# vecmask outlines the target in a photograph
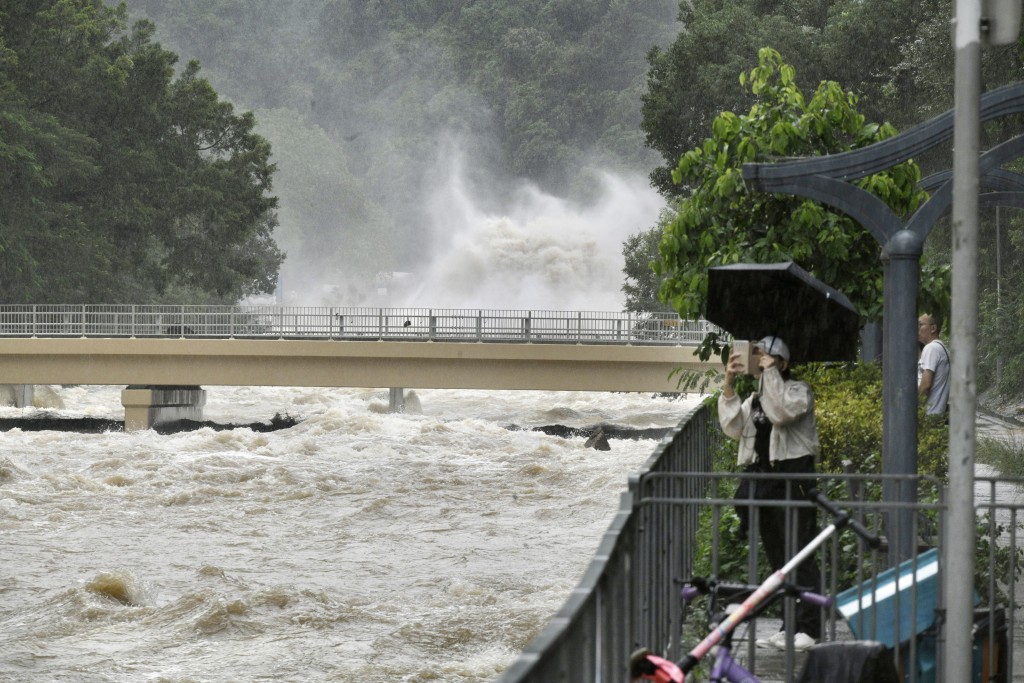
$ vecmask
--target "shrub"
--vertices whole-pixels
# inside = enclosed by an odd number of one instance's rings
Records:
[[[858,363],[827,366],[821,365],[806,366],[800,378],[808,382],[815,391],[820,445],[819,470],[824,473],[838,473],[843,471],[843,460],[850,461],[853,473],[881,473],[882,453],[882,374],[880,366],[874,363]],[[945,482],[948,476],[948,428],[944,420],[924,415],[924,402],[918,402],[918,474],[934,476]]]
[[[977,461],[990,465],[1002,475],[1006,477],[1016,478],[1024,476],[1024,437],[1016,433],[1012,433],[1005,438],[984,437],[978,440],[976,454]]]

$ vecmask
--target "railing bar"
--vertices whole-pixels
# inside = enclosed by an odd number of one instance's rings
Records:
[[[491,311],[479,309],[292,307],[280,305],[263,306],[117,305],[106,306],[80,305],[62,307],[29,304],[17,309],[9,308],[7,333],[32,335],[130,336],[167,335],[178,330],[178,336],[233,337],[240,335],[273,336],[280,338],[327,337],[343,333],[347,326],[349,337],[374,336],[378,339],[431,339],[541,343],[566,343],[680,345],[692,343],[691,336],[703,334],[692,330],[693,324],[667,323],[666,313],[524,310],[500,309]],[[408,320],[416,323],[392,330],[391,318],[401,323]],[[376,332],[372,326],[372,317],[376,318]],[[352,325],[341,323],[346,316]]]

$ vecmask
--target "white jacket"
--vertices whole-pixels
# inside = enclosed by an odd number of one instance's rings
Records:
[[[819,445],[814,407],[814,395],[808,384],[794,380],[784,380],[776,367],[764,369],[762,376],[760,402],[763,410],[773,425],[769,444],[769,458],[772,462],[812,455],[816,458],[819,452]],[[743,467],[755,463],[754,445],[756,430],[751,416],[754,394],[743,401],[735,394],[728,398],[722,392],[718,401],[718,416],[721,427],[726,436],[739,441],[738,464]]]

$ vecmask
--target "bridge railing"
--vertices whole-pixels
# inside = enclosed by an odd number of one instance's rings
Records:
[[[328,307],[125,305],[0,305],[0,337],[177,337],[200,338],[262,338],[417,341],[683,345],[699,344],[707,332],[718,329],[708,322],[683,320],[672,312],[607,312],[581,311]]]

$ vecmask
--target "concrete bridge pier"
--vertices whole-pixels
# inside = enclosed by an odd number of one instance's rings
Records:
[[[405,413],[405,402],[404,389],[393,387],[389,389],[389,412],[394,413]]]
[[[34,400],[34,385],[28,384],[15,384],[13,385],[0,385],[0,405],[12,405],[17,408],[32,407]]]
[[[206,401],[206,391],[197,386],[146,386],[132,385],[121,391],[125,417],[125,431],[145,430],[161,423],[185,419],[198,421],[203,419],[203,407]]]

